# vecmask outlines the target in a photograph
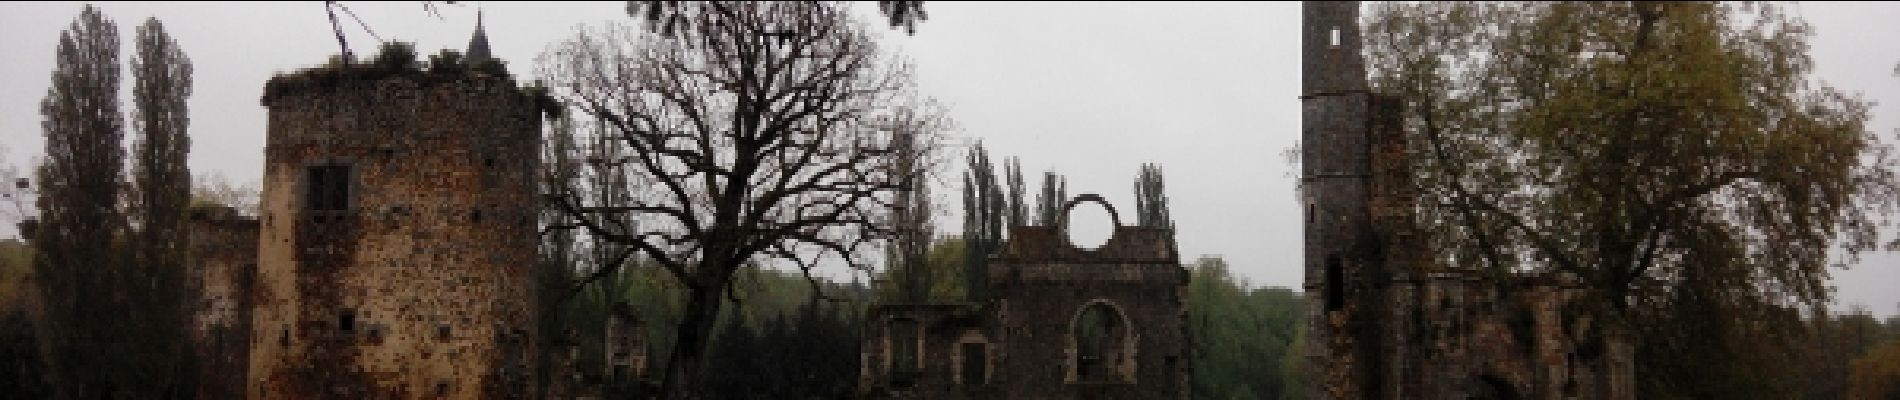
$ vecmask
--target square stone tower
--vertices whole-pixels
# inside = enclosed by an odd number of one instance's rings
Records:
[[[269,112],[254,318],[252,323],[248,398],[526,398],[532,391],[536,324],[533,267],[536,251],[537,177],[541,115],[537,100],[508,79],[473,70],[435,71],[372,65],[346,65],[311,69],[271,79],[262,102]]]
[[[1393,147],[1399,136],[1394,119],[1374,117],[1396,115],[1399,103],[1391,98],[1368,92],[1358,19],[1359,2],[1310,2],[1304,2],[1302,18],[1302,183],[1305,224],[1305,291],[1308,295],[1308,378],[1313,399],[1382,398],[1386,385],[1385,358],[1395,350],[1385,335],[1385,289],[1396,268],[1389,264],[1386,231],[1375,229],[1387,217],[1404,217],[1404,204],[1396,204],[1392,196],[1400,186],[1379,180],[1393,159],[1382,155],[1403,156],[1403,146]]]

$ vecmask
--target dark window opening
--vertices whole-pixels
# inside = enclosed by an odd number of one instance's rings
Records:
[[[281,330],[280,341],[280,347],[287,347],[290,336],[287,329]]]
[[[438,340],[448,340],[451,336],[451,329],[450,325],[446,324],[438,324],[436,332],[436,336]]]
[[[349,334],[355,332],[356,317],[355,312],[348,310],[340,312],[338,319],[338,331],[343,334]]]
[[[480,210],[475,210],[470,213],[470,222],[481,222],[482,218],[482,214]]]
[[[1344,288],[1342,267],[1338,256],[1334,255],[1326,258],[1325,283],[1325,293],[1326,309],[1329,311],[1335,311],[1343,308],[1344,298]]]
[[[985,343],[971,342],[961,344],[962,365],[962,382],[967,385],[986,385],[987,369],[987,352]]]
[[[344,211],[348,209],[350,197],[350,187],[351,175],[350,167],[345,165],[321,165],[308,167],[306,185],[306,208],[312,211]]]
[[[491,157],[492,158],[485,158],[483,162],[484,167],[494,167],[495,165],[495,159]]]
[[[892,366],[889,372],[891,385],[895,387],[908,387],[913,384],[919,369],[918,342],[920,336],[920,326],[916,321],[907,319],[898,319],[889,322],[890,336],[892,347]]]
[[[1075,363],[1077,378],[1081,381],[1107,381],[1118,380],[1115,371],[1121,359],[1120,354],[1126,329],[1117,312],[1107,304],[1090,304],[1077,319],[1073,338],[1077,347]]]

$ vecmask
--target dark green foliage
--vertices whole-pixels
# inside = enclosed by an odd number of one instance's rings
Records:
[[[464,55],[458,51],[451,49],[444,49],[436,54],[431,56],[429,62],[429,72],[433,74],[444,75],[453,75],[465,73],[466,68]]]
[[[1369,6],[1365,53],[1373,90],[1401,97],[1411,177],[1417,183],[1419,231],[1445,266],[1496,271],[1530,271],[1574,278],[1582,287],[1564,328],[1589,340],[1605,335],[1627,335],[1635,344],[1638,398],[1797,398],[1791,356],[1783,349],[1806,341],[1795,310],[1824,307],[1833,295],[1827,284],[1832,268],[1886,243],[1882,221],[1900,208],[1900,161],[1891,145],[1867,130],[1869,102],[1816,81],[1809,49],[1811,26],[1784,4],[1765,2],[1391,2]]]
[[[11,398],[30,399],[51,398],[53,392],[45,379],[48,367],[41,357],[40,350],[35,346],[38,342],[34,330],[35,326],[19,311],[10,311],[0,316],[0,393],[4,393]]]
[[[1135,187],[1138,226],[1155,227],[1173,229],[1174,227],[1168,208],[1168,201],[1165,192],[1161,168],[1158,164],[1143,164],[1136,180]]]
[[[1044,226],[1056,226],[1062,223],[1062,209],[1069,199],[1065,178],[1053,171],[1046,171],[1043,180],[1042,190],[1037,200],[1037,212],[1038,224]]]
[[[694,388],[709,399],[818,399],[849,398],[855,389],[861,313],[865,303],[860,301],[833,302],[813,299],[812,283],[799,273],[764,269],[750,269],[734,282],[736,303],[728,299],[718,320],[705,362],[708,373]],[[619,286],[614,292],[645,322],[651,357],[670,353],[674,341],[672,336],[684,316],[684,290],[658,267],[649,265],[626,268],[620,278],[599,286]],[[562,305],[568,329],[594,333],[582,337],[581,367],[583,374],[598,375],[604,372],[600,342],[609,298],[588,294]],[[827,295],[867,298],[870,289],[856,284],[830,282],[821,278],[819,284]],[[649,372],[658,367],[650,357]]]
[[[116,355],[132,349],[103,339],[131,334],[115,318],[126,317],[127,308],[109,295],[123,277],[114,273],[122,254],[117,251],[124,220],[116,204],[123,181],[121,174],[125,152],[121,144],[124,133],[119,108],[119,38],[116,25],[89,5],[71,27],[61,35],[52,84],[41,104],[47,160],[39,169],[41,221],[29,239],[35,250],[35,279],[42,299],[45,318],[39,324],[51,366],[49,377],[58,397],[93,398],[128,395],[131,377],[112,373],[132,368],[132,360]]]
[[[387,42],[382,45],[373,62],[374,66],[381,69],[393,71],[412,71],[421,68],[419,56],[412,43],[404,42]]]
[[[424,86],[474,79],[499,79],[513,85],[515,81],[504,61],[496,59],[472,59],[454,50],[443,50],[431,56],[426,67],[421,61],[413,45],[406,42],[390,42],[384,44],[377,55],[365,64],[348,55],[332,55],[323,66],[274,76],[266,83],[262,100],[266,103],[278,98],[306,93],[329,91],[348,85],[399,77],[408,79]],[[530,97],[540,111],[551,118],[560,118],[564,113],[564,107],[549,94],[545,86],[537,82],[533,85],[516,88],[522,95]]]
[[[1275,287],[1253,288],[1246,282],[1232,275],[1224,261],[1217,257],[1204,257],[1192,265],[1187,301],[1190,332],[1192,336],[1192,394],[1198,399],[1295,399],[1300,397],[1304,306],[1300,294],[1288,289]]]
[[[1030,217],[1028,213],[1028,205],[1025,199],[1025,185],[1019,158],[1012,156],[1005,162],[1007,194],[1006,200],[1007,222],[1006,227],[1022,226],[1028,224]]]
[[[126,214],[133,222],[124,273],[132,283],[121,289],[127,294],[131,315],[119,323],[144,327],[132,340],[144,353],[127,353],[145,358],[138,367],[151,372],[145,379],[154,379],[155,390],[170,390],[174,395],[190,388],[196,375],[189,338],[189,308],[186,283],[186,232],[185,215],[191,201],[191,177],[186,160],[190,148],[188,102],[193,86],[191,62],[157,19],[150,19],[136,30],[136,45],[133,63],[136,141],[132,185],[135,200]]]
[[[188,396],[195,371],[187,348],[183,274],[183,214],[189,202],[189,175],[184,162],[188,147],[186,101],[191,85],[189,62],[155,19],[138,28],[134,68],[135,125],[139,132],[130,196],[120,205],[125,151],[121,144],[125,133],[119,110],[120,66],[117,27],[90,5],[61,37],[51,88],[42,103],[47,160],[39,170],[41,223],[29,236],[34,256],[34,274],[43,307],[35,336],[42,339],[53,398],[178,398]]]
[[[735,320],[727,323],[715,341],[710,355],[708,369],[719,373],[709,375],[703,388],[708,399],[825,399],[848,398],[854,393],[857,370],[858,329],[855,321],[845,319],[851,315],[841,311],[841,307],[808,302],[793,314],[773,314],[763,324]],[[751,328],[752,323],[763,328]]]
[[[1005,234],[1006,200],[998,184],[987,150],[979,143],[971,151],[964,180],[963,202],[965,214],[963,239],[966,245],[964,276],[966,280],[965,288],[968,295],[967,301],[980,302],[987,298],[987,282],[985,278],[989,255],[999,249]]]

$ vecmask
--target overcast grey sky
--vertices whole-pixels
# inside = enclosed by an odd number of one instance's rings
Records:
[[[923,90],[949,104],[966,140],[982,139],[995,157],[1019,156],[1033,187],[1044,169],[1067,175],[1071,193],[1099,192],[1127,213],[1133,213],[1132,181],[1141,162],[1163,164],[1184,263],[1202,254],[1220,254],[1254,284],[1296,287],[1301,278],[1301,222],[1292,192],[1294,178],[1282,152],[1298,140],[1299,2],[1208,3],[992,3],[927,2],[929,17],[914,37],[884,29],[889,41],[915,62]],[[264,82],[273,74],[316,64],[338,50],[320,1],[258,3],[96,2],[118,24],[128,52],[133,28],[150,16],[161,19],[195,64],[196,91],[191,100],[192,171],[220,173],[238,182],[257,182],[261,174],[265,110],[257,103]],[[466,46],[479,4],[495,51],[517,75],[532,76],[534,58],[549,44],[570,36],[575,25],[627,21],[624,2],[569,3],[473,2],[441,6],[441,20],[424,12],[419,1],[346,3],[384,39],[412,41],[425,53]],[[1900,123],[1900,79],[1892,75],[1900,56],[1900,4],[1882,3],[1803,3],[1792,8],[1815,26],[1811,43],[1819,79],[1877,101],[1872,128],[1890,141]],[[43,151],[37,104],[47,90],[57,37],[82,8],[77,2],[0,3],[0,139],[7,161],[20,166]],[[1894,314],[1900,301],[1900,254],[1875,254],[1834,277],[1840,304],[1863,304],[1882,316]],[[373,52],[373,38],[354,25],[346,32],[358,52]],[[956,231],[960,218],[940,217],[946,231]],[[0,237],[17,237],[8,221]],[[953,201],[956,187],[936,191]]]

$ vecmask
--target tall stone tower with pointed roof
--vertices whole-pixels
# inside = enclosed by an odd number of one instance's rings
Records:
[[[269,112],[250,352],[249,385],[243,396],[254,399],[509,399],[534,397],[537,347],[536,284],[532,272],[537,248],[535,178],[539,169],[540,101],[504,76],[472,71],[450,74],[376,65],[321,66],[275,77],[266,85],[262,102]],[[485,35],[479,27],[471,41],[470,56],[488,57]]]

